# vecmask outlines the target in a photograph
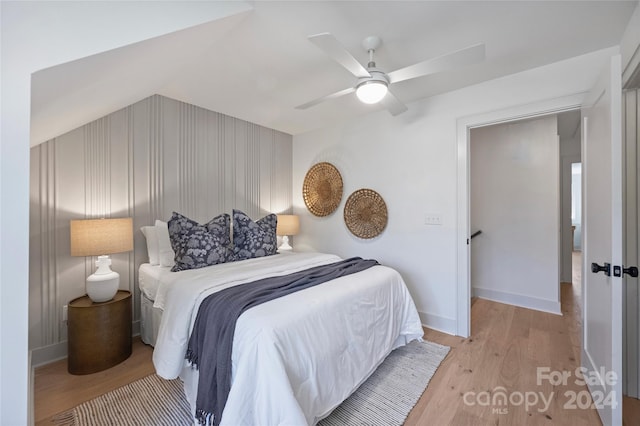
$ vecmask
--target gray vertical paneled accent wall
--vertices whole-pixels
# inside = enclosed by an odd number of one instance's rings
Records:
[[[137,287],[137,269],[140,264],[147,261],[146,246],[140,227],[154,223],[155,219],[168,220],[175,210],[203,223],[220,213],[240,209],[256,219],[268,213],[290,213],[292,200],[292,139],[290,135],[161,96],[155,95],[33,148],[31,152],[30,275],[30,348],[34,350],[34,365],[64,355],[66,350],[66,325],[62,320],[62,307],[74,298],[84,295],[85,279],[95,270],[93,258],[72,258],[69,253],[69,220],[79,218],[134,217],[134,252],[112,255],[113,269],[120,274],[120,288],[132,291],[134,298],[134,323],[139,320],[140,293]]]

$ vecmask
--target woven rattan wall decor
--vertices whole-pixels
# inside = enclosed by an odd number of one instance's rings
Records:
[[[386,204],[383,199],[377,192],[370,189],[359,189],[350,195],[347,200],[344,209],[344,217],[345,223],[352,234],[360,238],[367,239],[373,238],[377,236],[385,229],[388,219],[388,214]]]
[[[343,182],[340,174],[336,167],[327,162],[322,162],[316,164],[310,168],[305,177],[303,185],[303,195],[304,201],[309,211],[316,216],[326,216],[334,212],[337,208],[341,201],[343,192]]]

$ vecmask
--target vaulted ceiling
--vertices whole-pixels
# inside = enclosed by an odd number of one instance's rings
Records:
[[[134,102],[156,93],[296,135],[383,108],[378,105],[362,105],[353,94],[326,102],[306,110],[297,110],[294,106],[353,85],[355,78],[306,39],[310,35],[329,31],[365,66],[368,56],[360,44],[367,35],[379,35],[384,43],[376,53],[377,66],[387,72],[481,42],[486,44],[486,60],[479,64],[395,84],[392,90],[407,105],[416,100],[597,50],[617,45],[637,2],[633,1],[330,1],[257,1],[250,3],[252,10],[45,69],[34,74],[32,80],[32,142],[39,143]]]

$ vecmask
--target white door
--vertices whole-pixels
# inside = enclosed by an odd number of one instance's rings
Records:
[[[583,320],[582,365],[585,369],[585,379],[604,425],[622,425],[622,306],[623,280],[617,272],[622,264],[623,243],[622,234],[622,189],[621,76],[620,55],[613,57],[600,76],[596,84],[587,97],[583,106],[583,137],[582,141],[583,167]]]

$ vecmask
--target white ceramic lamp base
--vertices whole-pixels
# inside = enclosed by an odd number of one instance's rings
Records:
[[[107,256],[99,256],[96,262],[97,269],[95,273],[89,276],[86,281],[86,293],[93,302],[98,303],[109,301],[115,296],[119,288],[119,274],[110,269],[111,259]]]
[[[282,239],[282,244],[278,247],[278,251],[290,251],[292,250],[292,246],[289,244],[289,240],[288,236],[283,236]]]

